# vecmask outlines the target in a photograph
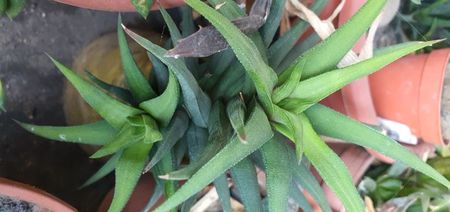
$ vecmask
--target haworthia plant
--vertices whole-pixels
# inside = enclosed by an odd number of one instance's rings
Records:
[[[27,0],[0,0],[0,15],[6,14],[11,19],[15,17],[21,12],[25,5],[26,1]]]
[[[211,184],[215,184],[224,210],[231,210],[229,203],[231,197],[228,182],[235,186],[240,200],[248,211],[286,211],[288,199],[293,199],[306,211],[312,210],[302,194],[307,191],[323,211],[332,211],[321,188],[311,172],[308,164],[314,166],[324,181],[340,199],[347,211],[364,211],[364,206],[344,164],[318,135],[327,135],[378,151],[407,165],[448,187],[450,183],[432,168],[392,140],[367,126],[316,103],[354,80],[374,72],[404,55],[433,44],[434,42],[413,42],[381,50],[371,59],[337,70],[336,65],[377,17],[387,0],[369,0],[349,22],[324,41],[311,48],[317,39],[314,35],[304,42],[294,46],[307,25],[301,21],[283,36],[275,36],[281,18],[284,1],[256,0],[249,14],[232,0],[219,1],[209,0],[211,7],[199,0],[186,0],[188,7],[182,9],[181,29],[163,8],[161,12],[172,36],[171,43],[178,44],[167,49],[156,44],[135,33],[118,23],[119,42],[127,88],[113,87],[90,75],[91,83],[78,76],[68,68],[54,60],[61,73],[71,82],[81,95],[99,114],[104,120],[95,123],[68,127],[39,126],[21,123],[24,128],[33,133],[54,140],[76,142],[103,146],[92,157],[113,156],[85,185],[93,183],[114,170],[116,177],[116,188],[110,211],[120,211],[125,205],[141,174],[148,171],[158,178],[157,192],[148,198],[147,211],[162,194],[167,199],[154,211],[188,211],[205,188]],[[154,67],[150,83],[144,78],[128,49],[125,33],[147,50]],[[267,197],[262,196],[257,184],[256,167],[266,172]],[[202,27],[196,34],[191,8],[209,21],[212,25]],[[138,7],[141,14],[146,15],[151,1],[133,1]],[[316,1],[312,8],[316,10],[323,7],[325,1]],[[185,45],[202,39],[209,45]],[[181,56],[204,56],[214,54],[201,60],[194,58],[181,58]],[[180,185],[176,180],[188,180]]]

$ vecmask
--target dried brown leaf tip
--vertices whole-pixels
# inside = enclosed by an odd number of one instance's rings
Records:
[[[195,33],[179,41],[175,47],[167,52],[165,56],[174,58],[183,57],[206,57],[227,49],[229,45],[220,33],[212,26],[208,26],[202,28]],[[255,32],[264,24],[269,13],[272,2],[272,0],[257,0],[252,7],[249,15],[232,21],[242,32],[247,33]],[[223,6],[223,4],[218,4],[215,9],[217,9]]]

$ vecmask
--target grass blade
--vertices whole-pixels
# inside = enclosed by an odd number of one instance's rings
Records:
[[[161,47],[125,28],[125,30],[129,36],[159,59],[162,62],[168,66],[170,70],[172,70],[176,76],[180,84],[184,100],[184,103],[195,124],[201,127],[206,127],[210,109],[211,103],[209,97],[202,91],[193,75],[191,73],[187,68],[183,61],[174,58],[164,57],[167,51]]]
[[[246,36],[233,24],[225,17],[199,0],[186,0],[186,3],[192,7],[198,12],[211,22],[227,41],[239,60],[246,70],[248,74],[252,79],[255,85],[259,99],[270,115],[273,110],[272,106],[271,93],[277,79],[275,72],[267,65],[260,54],[257,55],[258,49],[254,43]]]
[[[347,211],[355,212],[364,211],[364,205],[354,185],[353,185],[351,176],[342,160],[326,145],[316,133],[312,127],[311,124],[306,116],[302,114],[301,117],[304,128],[304,132],[305,154],[314,166],[325,182],[337,196],[340,199]]]
[[[154,211],[159,212],[166,211],[177,206],[195,194],[211,182],[226,170],[230,168],[238,162],[259,148],[273,136],[269,122],[264,112],[260,106],[256,106],[250,116],[245,129],[248,130],[248,144],[246,145],[241,143],[237,138],[233,138],[231,142],[228,144],[196,173],[169,199]]]
[[[30,132],[37,135],[51,140],[55,140],[65,142],[69,142],[85,144],[94,145],[103,145],[112,140],[115,135],[118,132],[113,128],[105,121],[99,121],[94,123],[82,125],[74,126],[61,127],[51,126],[43,126],[17,122],[21,127]]]
[[[156,96],[155,92],[153,90],[147,80],[145,76],[143,75],[135,61],[131,52],[128,45],[125,34],[121,26],[122,20],[120,14],[118,18],[117,28],[118,42],[119,44],[120,56],[125,77],[128,86],[131,92],[135,98],[139,103],[149,99]]]
[[[140,177],[149,153],[153,144],[146,144],[142,142],[138,142],[124,150],[117,164],[115,174],[116,172],[116,180],[114,194],[112,202],[108,211],[115,212],[121,211],[126,204],[132,193]]]
[[[432,178],[448,188],[450,188],[450,182],[444,177],[431,167],[420,159],[414,154],[410,152],[395,141],[381,134],[372,128],[349,118],[327,107],[318,104],[305,111],[307,116],[309,117],[314,128],[318,133],[340,139],[368,148],[372,149],[396,160]]]
[[[250,159],[245,158],[233,167],[230,170],[233,181],[239,193],[239,196],[243,203],[246,211],[262,211],[262,205],[258,182],[257,181],[257,175],[256,170]]]
[[[290,158],[288,153],[286,155],[287,147],[280,142],[276,139],[271,140],[262,146],[261,151],[262,158],[264,162],[266,177],[267,198],[268,202],[268,211],[287,211],[288,200],[289,194],[289,187],[291,183],[292,174],[291,170],[293,169],[289,165],[294,158]]]
[[[75,74],[74,72],[66,67],[62,64],[50,57],[53,62],[61,72],[72,84],[88,104],[115,129],[120,129],[126,121],[127,117],[139,114],[144,111],[134,108],[119,101],[111,97],[104,93],[96,87]]]

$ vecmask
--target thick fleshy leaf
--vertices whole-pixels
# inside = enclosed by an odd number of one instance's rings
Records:
[[[246,211],[262,211],[262,206],[261,197],[259,189],[259,185],[257,179],[256,167],[252,164],[251,159],[245,158],[230,169],[231,175],[235,186],[239,192],[239,196],[243,203]]]
[[[268,206],[268,211],[287,211],[289,193],[292,176],[290,161],[294,160],[294,158],[290,158],[288,153],[286,154],[288,148],[276,139],[272,139],[272,140],[263,145],[261,149],[261,153],[265,168],[266,176],[266,183]]]
[[[117,164],[115,173],[116,177],[116,181],[115,185],[114,194],[112,202],[108,211],[115,212],[121,211],[126,204],[132,193],[140,177],[149,153],[153,144],[147,144],[142,142],[138,142],[124,150]]]
[[[83,188],[92,184],[96,182],[110,173],[113,172],[120,157],[122,153],[123,152],[118,152],[112,156],[96,173],[87,180],[86,181],[80,188]]]
[[[77,75],[71,70],[62,64],[50,57],[53,62],[61,72],[72,84],[80,94],[87,103],[115,129],[120,129],[127,119],[127,117],[139,114],[144,111],[139,110],[123,103],[111,97],[104,93],[96,87],[83,79]]]
[[[2,82],[0,79],[0,110],[4,110],[2,111],[6,112],[5,105],[6,97]]]
[[[257,55],[258,49],[254,43],[246,36],[233,24],[225,17],[199,0],[186,0],[186,3],[192,7],[198,12],[211,22],[227,41],[253,81],[257,91],[259,99],[262,103],[265,109],[270,114],[273,112],[271,96],[272,90],[277,80],[277,77],[275,73],[265,62],[260,54]]]
[[[299,206],[304,212],[313,212],[313,210],[311,206],[306,198],[303,193],[296,184],[292,182],[291,185],[289,195]]]
[[[24,7],[26,2],[25,0],[7,0],[7,6],[5,11],[4,11],[7,16],[11,19],[17,16]]]
[[[245,11],[241,8],[237,4],[234,0],[208,0],[208,2],[222,14],[230,20],[232,20],[236,19],[245,15]]]
[[[202,91],[193,75],[191,73],[187,68],[183,61],[168,57],[164,57],[167,51],[161,47],[127,29],[125,29],[129,36],[142,46],[149,51],[160,60],[168,66],[170,70],[172,70],[179,81],[184,99],[184,103],[187,109],[193,120],[198,126],[205,127],[207,126],[207,122],[211,105],[209,97]]]
[[[113,85],[105,82],[98,78],[89,71],[87,69],[85,72],[88,78],[99,87],[103,89],[109,93],[112,94],[123,101],[130,103],[130,104],[135,102],[133,96],[130,91],[124,88]]]
[[[439,41],[431,41],[427,42],[411,42],[391,47],[379,53],[372,58],[347,67],[328,72],[308,79],[300,82],[288,98],[280,102],[280,106],[286,109],[299,113],[303,111],[307,108],[340,89],[351,82],[362,77],[372,73],[378,70],[392,62],[410,53],[427,46],[430,46]]]
[[[151,76],[154,81],[156,81],[157,86],[159,93],[163,92],[167,86],[169,78],[169,73],[168,69],[164,63],[163,63],[156,57],[151,53],[147,51],[147,54],[152,64],[153,68],[151,72]]]
[[[150,11],[153,4],[154,0],[131,0],[132,4],[134,5],[136,10],[142,17],[146,19],[149,14]]]
[[[125,34],[121,26],[122,20],[120,14],[118,18],[117,29],[117,33],[121,60],[125,78],[128,86],[136,101],[141,102],[147,100],[156,96],[155,92],[153,90],[145,77],[140,70],[140,69],[136,63],[130,50],[127,42]]]
[[[227,112],[230,123],[241,142],[246,143],[246,139],[245,124],[245,112],[246,108],[245,104],[241,98],[234,98],[228,103],[227,108]]]
[[[275,68],[275,70],[278,74],[285,70],[301,55],[308,50],[312,48],[320,41],[321,41],[320,37],[316,34],[311,34],[311,35],[307,37],[304,41],[300,43],[295,45],[283,59],[281,63]]]
[[[155,206],[157,202],[163,195],[164,190],[164,186],[162,180],[158,179],[155,179],[156,183],[156,185],[154,189],[153,193],[147,202],[147,203],[143,210],[141,211],[149,211]]]
[[[434,179],[448,188],[450,188],[450,182],[429,165],[424,162],[415,155],[390,138],[381,134],[372,128],[349,118],[327,107],[318,104],[313,106],[305,112],[309,118],[315,130],[319,133],[328,136],[340,139],[368,148],[372,149],[396,160]]]
[[[95,145],[103,145],[112,140],[118,131],[113,128],[105,121],[99,121],[94,123],[82,125],[74,126],[61,127],[53,126],[43,126],[17,122],[22,127],[28,131],[32,133],[51,140],[55,140],[65,142],[69,142],[86,144]]]
[[[302,78],[306,79],[334,69],[339,62],[355,44],[358,40],[367,30],[378,15],[379,15],[387,0],[368,0],[362,8],[345,24],[339,28],[325,40],[298,58],[280,77],[280,81],[284,82],[290,75],[290,72],[299,64],[305,63]]]
[[[173,73],[169,70],[169,81],[167,86],[164,92],[159,96],[155,98],[143,102],[138,106],[148,113],[164,127],[168,125],[173,116],[178,105],[180,93],[178,82],[176,78]]]
[[[185,183],[176,193],[158,208],[154,211],[166,211],[177,206],[190,197],[195,194],[211,182],[226,170],[230,168],[238,162],[259,148],[273,136],[269,122],[264,112],[260,106],[256,106],[250,116],[246,126],[246,131],[248,131],[248,144],[242,144],[237,138],[233,138],[229,144],[228,144]]]
[[[174,116],[168,127],[163,131],[163,140],[161,141],[157,151],[145,168],[144,172],[148,171],[162,159],[164,155],[169,154],[171,150],[174,146],[182,137],[185,133],[188,127],[189,120],[187,115],[183,110],[178,110]]]
[[[225,212],[232,212],[231,201],[230,189],[229,188],[227,178],[225,174],[222,174],[214,180],[214,185],[216,189],[216,191],[219,197],[219,199],[221,203],[222,209]]]
[[[304,150],[303,133],[303,128],[302,123],[298,115],[278,107],[279,106],[275,106],[275,112],[272,120],[272,124],[277,131],[282,134],[289,138],[294,142],[296,146],[296,150],[297,160],[301,161],[303,154]]]
[[[316,133],[312,127],[307,117],[302,113],[301,118],[304,130],[305,155],[311,162],[325,182],[337,196],[341,201],[347,211],[364,211],[364,205],[354,185],[353,185],[351,176],[342,160],[334,153]]]
[[[159,9],[163,18],[165,23],[166,23],[167,27],[169,30],[170,36],[173,44],[175,45],[178,41],[178,40],[182,38],[181,34],[177,26],[172,18],[169,14],[163,7],[159,7]]]
[[[285,5],[285,0],[274,0],[271,6],[269,15],[266,17],[267,19],[265,24],[261,27],[260,32],[263,38],[265,44],[268,46],[270,45],[277,31],[280,24],[281,19],[283,16],[284,9]]]
[[[99,158],[115,153],[120,150],[134,143],[139,142],[139,140],[137,136],[134,128],[128,125],[124,125],[124,126],[111,141],[106,144],[92,155],[90,158]]]
[[[175,165],[174,160],[173,153],[171,150],[168,154],[164,155],[164,156],[161,161],[157,164],[156,169],[157,167],[159,173],[166,173],[174,170]],[[169,198],[176,192],[177,188],[177,182],[168,180],[164,180],[163,182],[164,186],[164,195],[167,200]],[[177,212],[176,208],[169,211],[172,212]]]

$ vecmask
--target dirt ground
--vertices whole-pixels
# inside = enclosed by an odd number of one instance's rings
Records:
[[[62,94],[63,78],[44,53],[48,53],[66,65],[70,66],[75,55],[85,45],[99,36],[115,30],[117,17],[117,13],[87,10],[64,5],[47,0],[28,0],[26,7],[19,16],[12,20],[6,17],[0,17],[0,76],[5,86],[8,98],[7,105],[8,112],[0,114],[0,176],[38,187],[62,199],[81,211],[95,211],[101,200],[106,193],[113,185],[113,177],[109,176],[100,183],[81,190],[77,189],[84,181],[98,169],[101,163],[97,161],[89,160],[87,154],[82,151],[78,145],[49,141],[30,134],[14,124],[13,119],[37,124],[60,125],[66,125],[62,109]],[[143,20],[133,13],[123,15],[124,22],[134,24]],[[161,29],[158,17],[150,21],[153,28]]]

